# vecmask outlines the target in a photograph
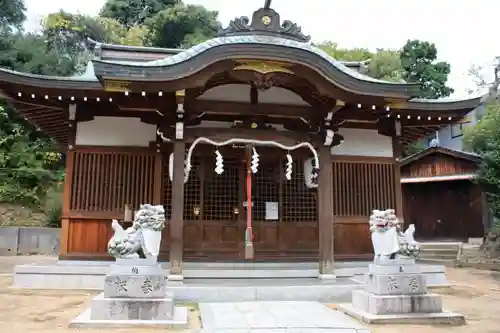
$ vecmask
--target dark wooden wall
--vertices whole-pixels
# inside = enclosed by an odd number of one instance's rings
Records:
[[[402,178],[442,176],[453,175],[470,174],[475,172],[477,168],[477,164],[473,162],[440,153],[432,153],[401,167],[401,174]]]
[[[74,165],[72,169],[68,194],[69,210],[65,215],[67,241],[63,241],[61,257],[71,259],[108,258],[106,251],[107,243],[112,234],[110,218],[122,219],[124,204],[131,204],[135,209],[143,202],[161,203],[165,205],[167,221],[171,215],[172,187],[168,172],[168,150],[160,154],[149,148],[78,147],[71,152]],[[244,155],[233,155],[223,152],[225,159],[225,172],[220,176],[214,174],[213,148],[200,150],[206,153],[195,158],[189,181],[185,185],[184,214],[184,255],[187,260],[237,260],[242,257],[245,225],[245,208],[241,205],[245,199],[244,173],[246,162]],[[284,179],[284,151],[274,151],[267,155],[264,150],[261,157],[260,172],[254,176],[255,205],[253,211],[256,260],[318,260],[318,222],[316,190],[306,188],[303,178],[303,161],[305,155],[298,151],[294,158],[294,170],[290,181]],[[333,162],[334,212],[334,251],[336,259],[368,259],[373,255],[368,224],[368,216],[373,208],[393,208],[397,204],[394,192],[396,164],[392,158],[378,158],[334,156]],[[266,221],[264,217],[264,201],[275,201],[280,203],[279,221]],[[169,246],[169,225],[164,230],[161,258],[167,261]]]
[[[481,192],[478,186],[469,180],[457,180],[453,181],[448,181],[421,183],[403,184],[404,212],[405,224],[415,224],[416,228],[416,232],[415,237],[419,239],[446,239],[465,240],[472,237],[483,237],[483,230],[481,196]]]

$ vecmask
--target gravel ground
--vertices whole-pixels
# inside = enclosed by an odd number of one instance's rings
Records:
[[[8,333],[26,333],[34,331],[38,333],[68,333],[76,330],[67,328],[69,322],[88,307],[91,299],[96,293],[84,292],[21,290],[10,289],[11,281],[10,275],[15,265],[46,262],[55,262],[58,258],[45,256],[20,256],[18,257],[0,257],[0,327],[8,328]],[[500,273],[468,268],[447,268],[447,278],[455,284],[453,288],[442,288],[432,290],[443,295],[444,306],[448,310],[465,314],[469,325],[458,327],[407,325],[370,325],[373,333],[500,333]],[[199,313],[195,306],[191,306],[189,322],[191,327],[186,330],[177,332],[192,332],[200,327]],[[112,329],[108,330],[96,329],[100,333],[114,332],[119,333],[138,332],[145,333],[158,331],[158,329]],[[161,329],[165,333],[171,332],[169,330]]]

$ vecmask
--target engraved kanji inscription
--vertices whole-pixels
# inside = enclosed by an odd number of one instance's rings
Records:
[[[139,274],[139,271],[137,267],[132,267],[132,273],[137,274]]]
[[[418,291],[420,289],[420,285],[418,280],[417,277],[410,277],[409,279],[409,283],[408,288],[409,292],[413,292],[411,293]]]
[[[153,285],[152,281],[148,278],[146,278],[141,285],[140,289],[141,289],[144,294],[147,294],[153,291]]]
[[[388,276],[388,286],[389,290],[394,290],[399,289],[399,287],[395,278],[390,276],[389,278]]]
[[[127,292],[128,290],[127,284],[127,280],[124,280],[119,277],[117,277],[115,281],[115,287],[117,292]]]

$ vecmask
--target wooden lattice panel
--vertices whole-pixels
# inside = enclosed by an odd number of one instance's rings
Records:
[[[396,203],[395,182],[395,168],[400,166],[392,162],[374,162],[334,161],[333,169],[334,205],[333,203],[334,214],[338,216],[370,216],[372,209],[382,209],[395,208]]]
[[[317,209],[317,189],[308,188],[305,183],[304,172],[304,164],[302,160],[294,161],[293,164],[293,171],[291,180],[283,180],[283,216],[282,220],[286,222],[295,222],[317,221],[318,216]]]
[[[233,221],[238,219],[238,215],[234,213],[234,209],[239,207],[240,187],[241,183],[240,174],[240,163],[236,160],[232,160],[228,159],[224,161],[224,172],[220,175],[214,172],[215,161],[212,159],[205,159],[203,186],[203,219],[214,221]]]
[[[77,151],[74,154],[74,167],[72,175],[70,205],[70,209],[76,211],[105,212],[122,212],[126,204],[131,205],[135,210],[140,204],[153,202],[154,188],[154,176],[155,154],[148,152],[127,152],[105,151],[101,152]]]

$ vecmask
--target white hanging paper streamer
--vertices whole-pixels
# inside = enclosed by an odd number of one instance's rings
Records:
[[[287,160],[286,165],[285,176],[287,180],[291,180],[291,178],[293,167],[293,160],[291,155],[289,154],[286,155]]]
[[[311,161],[314,168],[319,168],[319,159],[318,154],[315,148],[308,142],[302,142],[292,146],[287,146],[275,141],[267,140],[245,139],[239,138],[235,138],[224,141],[218,142],[205,137],[199,137],[193,142],[188,150],[185,162],[185,177],[184,181],[187,182],[189,178],[189,174],[192,168],[191,160],[193,152],[198,143],[205,143],[210,144],[217,147],[234,144],[247,144],[269,146],[276,147],[280,148],[284,150],[291,151],[304,147],[308,148],[311,152],[313,156]]]
[[[258,153],[257,153],[255,148],[252,148],[251,166],[251,170],[254,174],[258,172],[259,161],[259,157]]]
[[[224,172],[223,157],[218,150],[215,151],[216,159],[216,166],[214,170],[217,174],[221,175]]]

